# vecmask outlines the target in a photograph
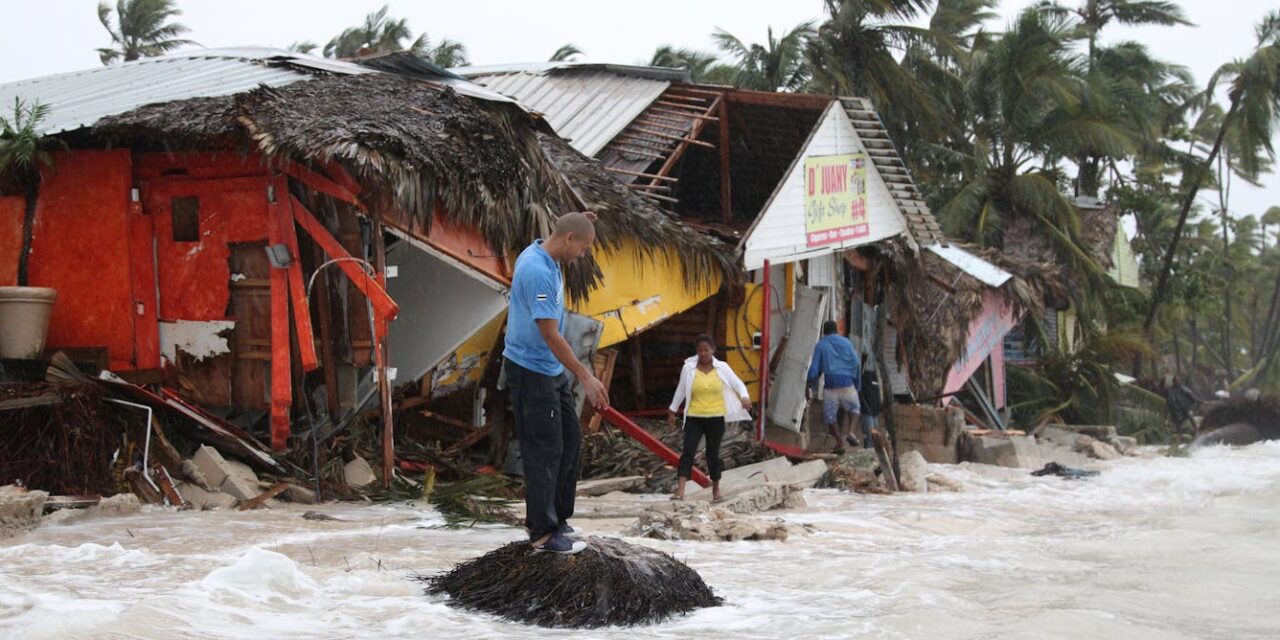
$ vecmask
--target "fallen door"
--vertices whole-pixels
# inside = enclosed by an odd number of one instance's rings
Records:
[[[805,389],[814,346],[818,340],[827,302],[826,294],[814,288],[797,285],[795,296],[795,308],[791,320],[791,326],[786,348],[770,388],[768,408],[768,417],[771,422],[799,434],[803,424],[803,414],[806,408]]]

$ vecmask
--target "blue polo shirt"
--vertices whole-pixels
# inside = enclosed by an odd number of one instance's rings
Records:
[[[539,239],[525,249],[515,262],[503,356],[523,367],[548,376],[559,376],[565,368],[554,355],[539,331],[536,319],[556,319],[558,328],[562,332],[565,312],[563,296],[563,281],[560,266],[542,247],[543,240]]]

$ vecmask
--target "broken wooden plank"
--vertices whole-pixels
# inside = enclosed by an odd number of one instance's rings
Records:
[[[399,314],[399,306],[379,284],[376,278],[370,275],[357,264],[358,260],[349,254],[338,241],[302,203],[292,196],[292,209],[295,219],[330,258],[336,260],[336,266],[346,274],[352,283],[373,304],[376,314],[388,320],[394,319]]]
[[[241,502],[237,509],[241,511],[260,508],[265,502],[287,490],[289,486],[289,482],[280,482],[258,496],[248,500]]]
[[[102,498],[99,496],[80,496],[57,495],[53,496],[49,496],[45,502],[44,509],[45,513],[63,509],[77,509],[90,507],[99,504]]]
[[[152,464],[152,473],[155,484],[159,487],[160,491],[172,506],[182,509],[189,509],[192,505],[186,500],[181,495],[177,490],[172,478],[164,467],[157,462]]]
[[[58,395],[50,394],[37,396],[0,401],[0,411],[6,411],[58,404],[62,400]]]
[[[464,437],[442,453],[444,457],[449,458],[456,457],[466,449],[472,446],[489,435],[494,425],[491,424],[476,430]]]

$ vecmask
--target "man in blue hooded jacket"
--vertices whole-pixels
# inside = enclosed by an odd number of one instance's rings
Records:
[[[861,411],[858,391],[860,387],[861,367],[860,359],[851,342],[837,332],[837,324],[833,321],[826,321],[823,326],[823,336],[816,345],[808,375],[808,391],[816,394],[819,379],[824,380],[823,410],[824,422],[836,442],[835,453],[844,453],[842,444],[845,430],[839,420],[839,410],[845,410],[850,422]]]

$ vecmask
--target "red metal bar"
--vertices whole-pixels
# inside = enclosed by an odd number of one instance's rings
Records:
[[[771,299],[771,263],[766,259],[763,263],[763,276],[762,313],[761,330],[760,381],[759,385],[760,393],[760,410],[759,423],[757,429],[757,440],[763,442],[765,437],[765,429],[767,418],[767,405],[769,386],[769,375]]]
[[[638,441],[669,464],[674,466],[678,464],[680,456],[660,440],[624,416],[612,406],[599,412],[603,419],[621,429],[627,434]],[[711,485],[711,479],[702,471],[694,466],[692,473],[692,480],[702,487],[707,487]]]

